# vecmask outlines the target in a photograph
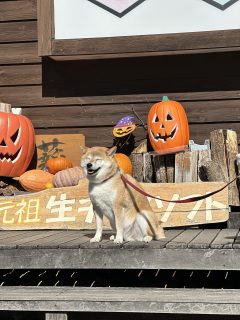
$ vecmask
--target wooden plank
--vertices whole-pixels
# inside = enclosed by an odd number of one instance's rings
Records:
[[[18,248],[22,248],[31,247],[31,242],[29,245],[29,242],[39,239],[44,239],[42,238],[48,237],[56,234],[60,232],[58,231],[54,231],[54,230],[49,232],[43,231],[38,231],[36,230],[31,236],[22,238],[21,240],[17,239],[14,243],[16,243],[16,244]]]
[[[26,86],[18,87],[10,86],[1,88],[0,97],[2,101],[7,101],[14,106],[21,106],[64,105],[80,105],[124,103],[134,103],[146,101],[153,102],[159,101],[159,96],[165,95],[164,93],[150,94],[128,94],[118,95],[110,94],[106,96],[91,96],[81,95],[78,93],[76,97],[62,97],[59,91],[59,96],[49,96],[47,97],[42,95],[42,86],[36,86],[32,87]],[[206,100],[217,99],[216,103],[220,100],[235,99],[239,99],[240,91],[237,90],[233,91],[223,91],[217,92],[213,91],[209,92],[193,92],[175,93],[171,92],[167,94],[171,99],[180,101],[193,100],[191,101],[202,100]],[[212,130],[214,125],[210,124],[212,128]]]
[[[36,231],[29,231],[21,232],[21,231],[10,237],[2,238],[1,240],[0,247],[3,248],[16,248],[18,241],[22,242],[21,241],[26,237],[30,237],[35,235],[36,233]]]
[[[239,46],[240,42],[236,39],[239,35],[239,30],[223,30],[225,31],[198,32],[175,34],[150,35],[144,36],[118,37],[114,37],[102,39],[96,38],[89,40],[90,39],[64,40],[55,40],[53,44],[52,55],[61,55],[92,54],[93,52],[97,54],[112,53],[124,53],[153,51],[158,52],[162,52],[172,50],[179,50],[198,49],[209,48],[209,49],[218,47],[219,48]]]
[[[76,133],[83,133],[85,136],[87,146],[96,146],[96,127],[67,127],[43,128],[39,128],[35,127],[35,132],[38,134],[62,134],[67,133],[65,134]],[[228,125],[227,123],[218,123],[220,124],[204,125],[200,124],[196,125],[190,125],[190,133],[192,138],[196,141],[202,142],[206,137],[206,133],[210,132],[213,128],[220,128],[224,127]],[[109,147],[113,146],[113,139],[111,135],[111,128],[108,126],[103,126],[97,128],[98,134],[98,145]],[[137,141],[144,138],[146,134],[144,129],[140,127],[137,129],[135,135]],[[239,139],[240,144],[240,127],[238,123],[233,123],[232,127],[237,130]]]
[[[84,312],[107,312],[116,313],[120,312],[155,313],[184,314],[199,314],[238,315],[240,311],[239,290],[217,289],[175,289],[141,288],[88,288],[48,287],[1,287],[0,291],[1,295],[0,306],[2,310],[6,310],[17,311],[21,310],[26,311],[46,311],[51,312],[55,311],[62,312]],[[49,318],[54,320],[60,318]]]
[[[175,154],[169,154],[171,155],[166,155],[165,158],[166,167],[167,181],[169,183],[173,183],[175,182],[174,178],[175,174]]]
[[[34,106],[34,108],[23,107],[23,114],[31,118],[35,126],[39,128],[42,127],[63,127],[71,124],[71,127],[78,126],[102,126],[100,125],[111,126],[121,118],[132,113],[131,109],[131,105],[122,103],[111,103],[101,105],[95,104],[87,106],[87,109],[82,106],[77,104],[73,106],[61,105],[58,110],[62,112],[56,112],[56,106],[45,105],[40,107]],[[205,107],[204,112],[208,115],[208,119],[216,123],[224,122],[227,127],[227,121],[240,121],[233,115],[238,111],[237,106],[230,108],[228,114],[224,117],[224,111],[231,101],[224,101],[224,106],[219,106],[219,116],[214,116],[213,120],[211,112]],[[193,102],[191,107],[189,108],[188,117],[190,123],[205,125],[208,121],[204,121],[194,112],[190,112],[194,109],[198,109],[200,102]],[[140,103],[133,103],[134,109],[142,120],[146,122],[149,104],[144,102]],[[205,134],[205,138],[209,137],[210,132]],[[34,74],[38,75],[34,72],[31,78],[34,78]],[[17,83],[18,79],[13,80]],[[13,74],[9,77],[13,78]],[[211,104],[210,101],[206,102]],[[135,130],[134,134],[136,134]]]
[[[239,229],[223,229],[216,237],[211,244],[211,248],[222,248],[231,249],[239,231]]]
[[[165,164],[165,160],[164,156],[160,155],[154,155],[153,158],[153,166],[155,174],[156,182],[159,183],[166,183],[167,181],[167,176]]]
[[[202,230],[188,245],[188,248],[202,249],[206,249],[211,247],[210,246],[212,242],[216,237],[220,231],[220,229],[204,229],[206,230]]]
[[[199,155],[198,162],[198,181],[206,181],[207,179],[206,173],[203,166],[205,165],[203,164],[209,163],[211,160],[211,150],[202,150],[204,151],[199,151],[198,157]]]
[[[52,135],[36,135],[36,139],[37,161],[36,167],[43,170],[46,165],[47,160],[53,157],[65,157],[70,160],[74,166],[80,166],[80,161],[82,154],[82,150],[81,152],[80,146],[85,146],[85,138],[83,134],[70,134]],[[78,146],[78,148],[75,147]]]
[[[162,249],[166,247],[166,245],[182,233],[185,230],[177,229],[173,229],[171,230],[166,230],[165,233],[166,238],[161,240],[155,241],[151,241],[150,243],[132,242],[128,242],[123,244],[122,247],[125,249],[145,248],[158,249]]]
[[[143,176],[143,154],[132,153],[130,157],[132,163],[133,169],[133,176],[137,181],[142,182],[144,177]]]
[[[76,235],[76,232],[72,231],[60,231],[53,234],[46,236],[44,236],[40,238],[36,238],[29,241],[25,244],[24,245],[25,248],[27,244],[28,247],[35,248],[58,248],[61,241],[64,241],[64,238],[69,237],[71,238],[68,240],[72,240],[72,236],[73,234],[75,239]]]
[[[37,19],[37,9],[36,0],[21,0],[19,1],[1,1],[0,4],[0,22],[9,21],[20,20]]]
[[[183,182],[183,169],[184,153],[182,152],[180,152],[175,155],[175,177],[174,179],[175,183],[179,183]]]
[[[32,63],[38,63],[42,60],[38,57],[37,52],[37,42],[30,42],[28,43],[24,43],[24,47],[21,43],[14,43],[0,44],[0,64],[4,65],[11,64]]]
[[[149,183],[149,182],[153,182],[153,174],[154,176],[152,161],[152,155],[149,153],[143,153],[143,181]]]
[[[15,42],[32,41],[36,41],[37,39],[37,22],[35,21],[23,21],[21,22],[13,22],[1,23],[0,36],[0,42],[4,43],[9,42]]]
[[[68,316],[67,314],[59,313],[46,313],[45,316],[45,320],[68,320]]]
[[[110,249],[96,248],[94,246],[88,249],[84,248],[72,248],[64,249],[58,248],[33,248],[29,247],[12,249],[13,248],[0,248],[0,269],[80,269],[169,269],[173,270],[177,269],[182,270],[186,269],[195,270],[239,270],[240,251],[233,249],[192,249],[188,248],[184,249],[179,248],[175,249],[168,248],[158,249],[153,249],[150,247],[146,249],[140,248],[114,248]]]
[[[78,237],[74,239],[69,241],[69,239],[64,242],[63,242],[59,244],[59,248],[77,248],[84,247],[86,243],[89,243],[91,238],[94,236],[95,232],[93,231],[88,231],[87,233],[85,232],[83,233],[81,232]]]
[[[198,151],[194,151],[190,152],[184,152],[183,155],[184,156],[183,163],[183,182],[194,182],[198,181],[198,173],[197,169],[198,155]]]
[[[198,151],[185,152],[181,152],[175,155],[175,182],[194,182],[198,181],[198,164],[197,166],[198,160]]]
[[[47,55],[51,55],[52,51],[52,42],[54,26],[53,25],[54,14],[53,1],[51,0],[37,0],[38,25],[38,52],[39,56]]]
[[[218,165],[221,172],[222,177],[222,181],[229,181],[236,177],[235,164],[235,160],[237,152],[237,139],[236,132],[229,130],[215,130],[210,133],[211,147],[211,156],[213,161]],[[236,183],[232,183],[229,189],[229,205],[239,205],[239,195]]]
[[[227,160],[226,158],[227,163],[228,173],[228,177],[230,181],[235,178],[237,173],[235,165],[236,157],[237,152],[238,154],[238,149],[237,134],[235,131],[231,130],[226,130],[226,154]],[[232,205],[238,206],[239,204],[239,197],[238,182],[236,181],[236,182],[231,184],[229,187],[229,204]]]
[[[166,244],[166,248],[170,248],[174,249],[179,248],[187,248],[189,243],[202,231],[198,229],[189,229],[187,230],[186,230],[178,236],[172,240],[172,241]]]
[[[42,68],[40,64],[36,64],[38,65],[33,65],[11,66],[0,66],[0,75],[1,73],[0,82],[0,86],[9,85],[17,85],[19,84],[24,85],[28,85],[41,84],[42,82]]]
[[[128,58],[135,57],[133,58],[142,57],[154,57],[165,56],[163,57],[170,56],[186,55],[190,56],[198,54],[198,55],[202,54],[211,53],[229,53],[238,52],[240,48],[240,47],[232,47],[228,48],[211,48],[207,49],[187,50],[175,50],[160,52],[156,52],[124,53],[120,53],[98,54],[95,55],[87,54],[80,55],[78,54],[74,56],[75,60],[107,59],[118,58]],[[72,56],[51,56],[51,59],[55,61],[72,61]]]
[[[0,228],[11,230],[17,229],[21,230],[28,229],[95,229],[95,221],[91,202],[88,193],[88,183],[87,179],[81,179],[78,186],[70,187],[48,189],[40,192],[23,194],[12,197],[0,197],[0,212],[3,211],[3,215],[0,216]],[[227,200],[228,194],[226,188],[220,192],[206,199],[195,202],[177,204],[149,198],[149,202],[152,209],[156,214],[163,227],[173,227],[177,226],[212,223],[226,221],[229,216],[229,212]],[[142,183],[142,187],[150,194],[168,200],[174,200],[191,197],[197,194],[203,195],[209,192],[214,191],[224,185],[223,183],[198,183],[172,184]],[[104,224],[106,228],[109,228],[109,224],[106,218]]]
[[[15,230],[7,231],[1,230],[0,233],[0,240],[3,239],[14,238],[16,235],[17,237],[21,234],[26,235],[28,234],[28,231],[13,231]]]

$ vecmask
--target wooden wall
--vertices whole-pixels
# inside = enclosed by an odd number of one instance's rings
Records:
[[[237,131],[240,140],[240,52],[229,52],[221,53],[174,55],[154,57],[113,59],[105,60],[90,60],[62,62],[39,58],[37,54],[37,33],[36,0],[0,1],[0,101],[10,103],[15,107],[22,107],[24,115],[28,116],[33,122],[37,133],[82,133],[86,135],[86,145],[98,145],[111,146],[113,141],[112,126],[124,115],[132,114],[132,106],[145,122],[150,106],[164,95],[182,102],[187,112],[190,124],[190,138],[201,144],[209,136],[209,132],[215,128],[231,128]],[[147,134],[143,128],[137,128],[136,133],[137,142]]]

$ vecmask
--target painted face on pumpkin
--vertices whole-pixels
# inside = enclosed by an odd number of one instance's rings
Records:
[[[34,130],[31,123],[29,119],[21,115],[17,115],[10,113],[0,112],[0,175],[12,177],[21,175],[27,168],[32,158],[34,150],[35,140]]]
[[[154,150],[162,154],[163,154],[181,151],[186,149],[188,145],[189,139],[189,131],[187,117],[184,109],[181,104],[175,101],[170,100],[165,96],[162,101],[154,104],[151,108],[148,114],[148,129],[149,139],[152,146]]]
[[[117,123],[113,130],[113,135],[120,138],[125,136],[131,133],[135,130],[136,126],[137,125],[131,120],[135,118],[132,116],[125,116]]]
[[[160,141],[164,143],[169,139],[174,139],[178,129],[178,125],[177,124],[175,120],[174,122],[174,116],[169,112],[165,115],[165,119],[159,118],[157,112],[156,112],[152,120],[152,125],[150,129],[150,133],[155,141]]]
[[[136,126],[134,123],[133,125],[121,127],[115,127],[113,130],[113,135],[117,137],[121,137],[125,136],[129,134],[135,130]]]

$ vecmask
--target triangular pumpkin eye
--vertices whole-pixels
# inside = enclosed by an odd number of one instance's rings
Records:
[[[155,114],[153,118],[152,122],[159,122],[159,119],[157,114]]]
[[[3,139],[0,144],[0,146],[6,146],[6,144],[4,140],[5,139]]]
[[[167,115],[167,121],[169,121],[173,120],[173,118],[169,112]]]
[[[11,137],[12,142],[15,143],[17,139],[19,132],[19,128]]]

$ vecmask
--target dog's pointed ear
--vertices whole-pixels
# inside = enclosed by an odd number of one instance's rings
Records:
[[[107,150],[107,154],[108,156],[112,156],[116,153],[117,149],[117,147],[115,146]]]
[[[80,146],[80,152],[81,150],[82,154],[85,154],[88,150],[89,148],[84,146]]]

